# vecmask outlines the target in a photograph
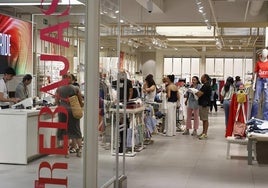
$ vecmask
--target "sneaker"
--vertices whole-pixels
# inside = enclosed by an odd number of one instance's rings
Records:
[[[189,130],[187,129],[181,134],[184,135],[189,135]]]
[[[207,139],[207,135],[206,134],[202,134],[199,138],[201,140]]]
[[[197,131],[195,129],[191,134],[191,136],[196,136],[197,135]]]
[[[74,148],[70,148],[69,151],[69,153],[76,153],[76,149]]]

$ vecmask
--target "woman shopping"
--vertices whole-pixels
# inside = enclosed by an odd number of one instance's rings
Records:
[[[166,88],[167,96],[167,126],[166,135],[169,136],[175,136],[176,134],[176,115],[177,101],[179,101],[179,95],[178,88],[174,83],[175,76],[173,75],[168,75],[167,78],[167,84],[168,84]]]
[[[192,114],[194,118],[194,129],[192,133],[191,134],[192,136],[196,136],[197,134],[197,130],[199,126],[199,108],[198,101],[195,97],[193,93],[188,90],[185,94],[184,97],[186,98],[185,103],[185,104],[187,107],[187,112],[186,125],[186,129],[183,133],[183,135],[190,135],[189,130],[192,129]],[[201,84],[198,77],[197,76],[193,76],[192,79],[192,83],[190,87],[198,90],[201,88]]]
[[[228,77],[224,86],[221,91],[221,94],[223,98],[223,106],[225,114],[225,121],[226,129],[228,124],[229,112],[230,102],[232,98],[232,96],[235,91],[234,84],[233,86],[234,82],[234,79],[232,77]]]
[[[150,74],[146,76],[144,85],[143,86],[143,92],[145,96],[145,102],[154,102],[156,94],[156,85],[152,74]]]

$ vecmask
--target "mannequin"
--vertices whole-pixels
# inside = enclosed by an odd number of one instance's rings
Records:
[[[267,60],[268,55],[268,51],[267,49],[263,49],[261,52],[261,54],[259,56],[259,61],[256,62],[255,68],[254,72],[255,72],[253,84],[253,90],[255,90],[254,98],[252,106],[251,117],[256,117],[258,113],[258,109],[260,104],[260,98],[263,91],[264,98],[263,101],[263,113],[262,111],[263,118],[264,120],[268,120],[268,58]]]

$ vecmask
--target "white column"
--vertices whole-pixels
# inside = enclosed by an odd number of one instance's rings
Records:
[[[85,138],[83,162],[84,169],[83,170],[83,188],[93,188],[97,187],[98,173],[98,146],[97,137],[98,133],[97,129],[98,121],[98,102],[99,90],[95,88],[99,87],[99,37],[99,0],[90,0],[86,2],[86,30],[85,34],[86,36],[85,59],[85,101],[84,134],[85,132],[84,138]]]

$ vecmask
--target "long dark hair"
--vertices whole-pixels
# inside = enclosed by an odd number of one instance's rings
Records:
[[[197,84],[201,84],[201,83],[198,76],[194,76],[191,78],[195,78],[197,80]],[[194,84],[191,84],[191,88],[193,85]]]
[[[227,92],[230,90],[231,85],[233,85],[234,81],[235,80],[231,77],[228,77],[226,80],[226,82],[224,86],[224,91]]]
[[[153,80],[153,76],[154,75],[150,74],[146,76],[145,81],[147,82],[147,86],[150,87],[153,85],[156,85],[154,79]]]

